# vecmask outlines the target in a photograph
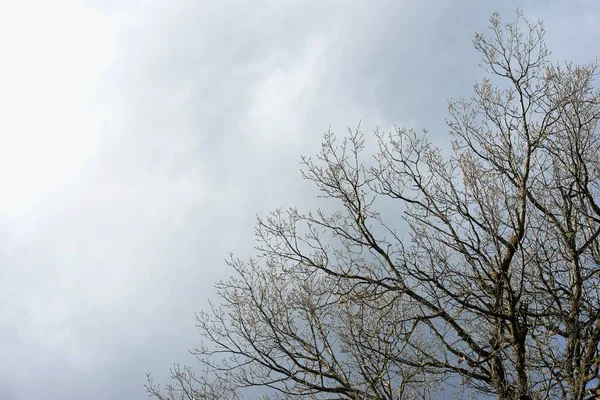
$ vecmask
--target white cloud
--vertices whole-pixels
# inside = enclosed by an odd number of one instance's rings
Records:
[[[277,143],[297,142],[304,130],[307,107],[321,84],[321,70],[326,63],[325,54],[327,50],[326,39],[319,37],[308,39],[303,54],[297,59],[289,60],[285,65],[275,62],[273,68],[267,72],[267,76],[259,81],[252,91],[251,102],[247,117],[241,124],[240,128],[250,134],[249,143],[253,144],[259,152],[263,150],[278,151]]]
[[[0,13],[0,47],[3,61],[0,65],[0,107],[3,116],[0,120],[0,180],[3,194],[0,198],[0,215],[22,215],[45,201],[49,192],[77,178],[94,151],[102,135],[104,127],[97,111],[105,107],[107,99],[102,97],[106,91],[104,75],[114,59],[120,20],[118,16],[88,10],[66,2],[24,2],[4,4]]]

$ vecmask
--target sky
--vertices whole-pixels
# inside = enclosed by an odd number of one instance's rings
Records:
[[[186,351],[200,344],[193,317],[215,298],[214,282],[231,274],[224,261],[230,251],[242,258],[253,256],[255,218],[277,207],[295,206],[309,212],[321,204],[315,188],[300,178],[300,155],[314,155],[327,128],[340,133],[360,123],[365,134],[397,125],[425,129],[436,143],[449,145],[445,121],[449,98],[470,97],[474,81],[483,76],[472,40],[476,31],[486,31],[490,14],[498,10],[505,21],[512,20],[519,6],[529,19],[544,19],[553,60],[592,62],[600,53],[600,3],[594,0],[497,2],[434,0],[417,1],[267,0],[241,1],[184,0],[7,0],[0,2],[0,361],[0,399],[145,399],[145,373],[150,371],[159,382],[166,381],[169,368],[175,361],[194,362]]]

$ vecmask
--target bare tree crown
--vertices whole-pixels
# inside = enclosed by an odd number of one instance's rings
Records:
[[[295,209],[277,210],[257,222],[257,258],[246,261],[230,258],[228,263],[235,271],[234,278],[218,284],[220,301],[196,318],[205,344],[194,351],[208,371],[199,377],[186,367],[173,369],[174,383],[162,391],[150,381],[147,390],[158,399],[198,399],[241,398],[245,388],[257,387],[273,398],[344,399],[433,398],[452,383],[474,395],[488,395],[502,399],[594,399],[600,392],[600,143],[597,130],[600,113],[600,94],[594,86],[597,65],[551,64],[541,22],[528,22],[519,12],[515,21],[504,26],[496,13],[491,17],[489,35],[477,34],[473,42],[488,76],[474,86],[474,98],[449,102],[448,126],[453,139],[449,157],[411,129],[399,128],[390,133],[375,132],[378,149],[373,160],[364,156],[365,142],[359,130],[352,130],[340,143],[332,132],[325,135],[317,158],[303,158],[303,176],[317,186],[322,196],[336,200],[340,211],[303,214]]]

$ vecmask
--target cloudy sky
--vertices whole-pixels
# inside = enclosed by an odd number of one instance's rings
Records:
[[[206,307],[214,282],[231,274],[223,261],[230,251],[243,258],[253,254],[254,217],[281,205],[310,210],[318,204],[314,189],[299,176],[299,156],[314,154],[328,126],[339,133],[361,121],[364,131],[401,125],[425,128],[442,144],[447,138],[444,123],[448,98],[469,96],[474,79],[483,75],[471,42],[474,32],[486,30],[489,14],[499,10],[507,21],[520,6],[528,17],[544,19],[554,60],[591,61],[600,54],[600,3],[594,0],[501,2],[433,0],[426,1],[198,0],[1,0],[0,11],[0,399],[144,399],[145,372],[150,372],[163,382],[173,361],[191,361],[186,351],[198,344],[193,313]]]

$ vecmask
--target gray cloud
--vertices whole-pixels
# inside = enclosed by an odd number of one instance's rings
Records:
[[[254,217],[276,207],[296,205],[308,211],[318,205],[313,188],[299,177],[299,155],[316,153],[321,135],[330,126],[339,133],[362,120],[365,131],[396,124],[427,128],[443,144],[447,99],[469,95],[473,79],[481,75],[470,41],[475,30],[484,31],[493,6],[483,2],[396,2],[297,1],[213,2],[155,0],[151,2],[84,1],[72,12],[82,33],[79,41],[66,34],[85,59],[71,58],[65,49],[59,54],[82,68],[73,76],[62,74],[58,83],[70,85],[63,104],[73,105],[74,123],[67,106],[52,105],[54,86],[43,86],[45,102],[33,103],[41,110],[45,103],[60,111],[46,133],[64,139],[61,147],[80,142],[81,158],[46,139],[41,142],[55,157],[36,150],[47,163],[64,161],[52,183],[31,185],[27,208],[16,200],[0,214],[0,263],[4,272],[0,285],[0,358],[0,398],[5,399],[126,399],[144,398],[144,372],[153,372],[160,381],[173,361],[190,361],[187,350],[197,344],[192,313],[201,310],[214,293],[213,282],[231,274],[222,261],[230,250],[243,257],[252,254]],[[573,7],[571,2],[531,2],[522,5],[527,15],[544,18],[555,57],[588,62],[598,53],[598,7],[592,2]],[[48,75],[41,64],[30,69],[41,73],[40,85],[45,85],[57,75]],[[513,17],[517,2],[506,2],[500,10],[506,19]],[[53,16],[58,20],[72,11],[66,2]],[[99,55],[81,44],[87,40],[103,52]],[[19,174],[2,173],[15,185]],[[43,166],[26,175],[31,180],[40,174]],[[32,119],[23,129],[38,130]],[[70,134],[60,132],[65,123]],[[28,44],[38,51],[32,38]]]

